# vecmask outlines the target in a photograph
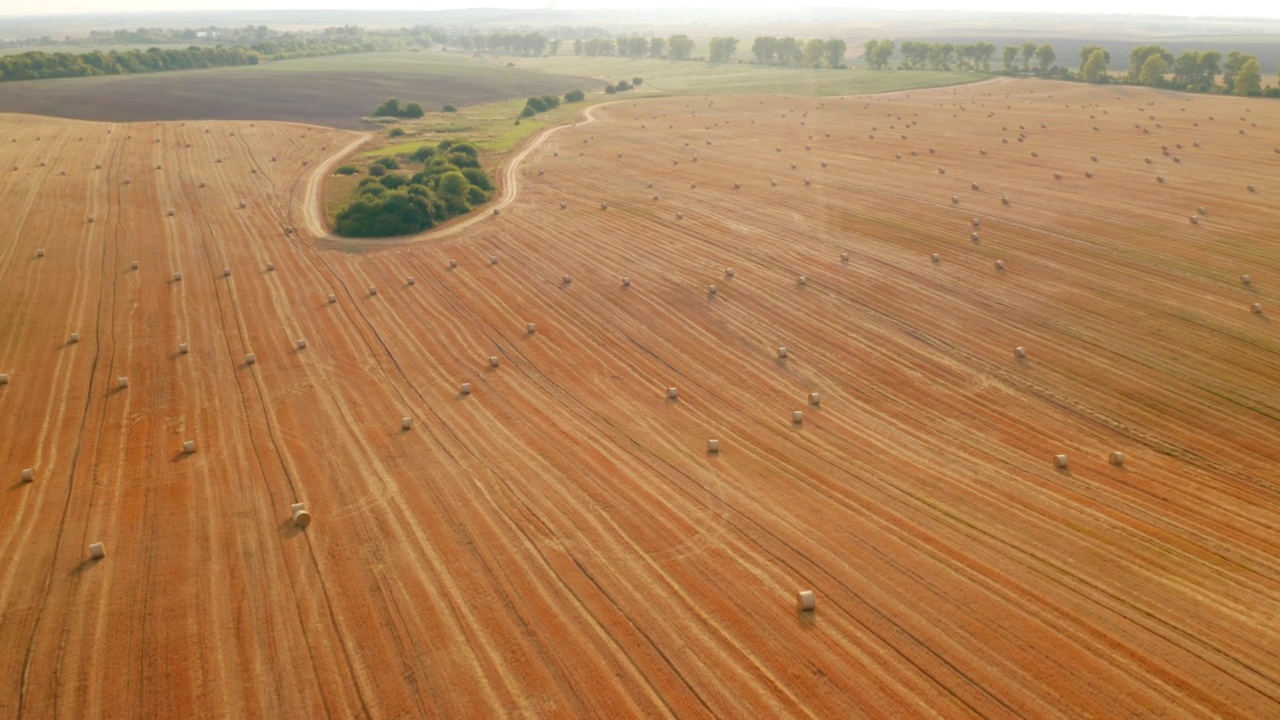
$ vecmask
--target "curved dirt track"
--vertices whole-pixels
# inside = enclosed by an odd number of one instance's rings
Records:
[[[557,130],[512,165],[520,191],[500,215],[436,241],[336,253],[305,228],[308,169],[357,136],[273,123],[94,124],[0,115],[0,374],[0,606],[0,717],[350,716],[377,717],[1273,717],[1280,713],[1280,345],[1280,261],[1268,232],[1280,222],[1280,108],[1270,102],[1004,80],[980,86],[868,98],[725,97],[636,100],[599,109],[598,122]],[[302,531],[288,521],[299,500],[315,519]],[[816,612],[794,610],[799,589],[816,591]]]

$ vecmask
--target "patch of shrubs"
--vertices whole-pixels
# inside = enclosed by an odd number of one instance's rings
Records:
[[[449,113],[453,113],[457,112],[457,108],[451,104],[447,104],[442,107],[442,112]]]
[[[565,94],[564,99],[565,103],[582,102],[585,98],[585,93],[580,89],[575,89]]]
[[[349,164],[344,164],[336,169],[335,173],[339,175],[352,175],[356,174],[360,171],[355,165]]]
[[[560,99],[554,96],[529,97],[525,106],[520,113],[520,117],[532,117],[537,114],[559,107],[560,103]]]
[[[372,116],[379,117],[393,117],[415,119],[423,117],[425,112],[420,104],[416,102],[411,102],[406,105],[401,106],[399,98],[389,98],[376,108]]]
[[[605,88],[605,93],[611,95],[615,94],[618,92],[624,92],[633,89],[633,86],[625,80],[621,80],[613,85],[607,85]]]
[[[334,229],[339,234],[350,237],[382,237],[412,234],[431,228],[457,215],[471,212],[474,207],[490,200],[494,189],[493,181],[478,163],[478,150],[470,143],[445,140],[434,146],[424,145],[411,154],[412,161],[422,164],[422,169],[410,177],[386,171],[398,166],[394,158],[381,158],[369,166],[371,177],[378,168],[382,175],[361,179],[356,199],[337,214]],[[386,160],[394,166],[388,169]]]
[[[388,133],[389,137],[393,138],[405,136],[406,132],[403,127],[395,127],[390,129]]]

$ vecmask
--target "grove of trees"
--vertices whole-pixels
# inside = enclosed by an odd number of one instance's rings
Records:
[[[385,158],[370,166],[370,176],[360,180],[356,199],[337,213],[334,228],[338,234],[349,237],[385,237],[412,234],[426,230],[455,216],[467,213],[491,199],[494,185],[479,163],[477,149],[470,143],[445,140],[434,146],[424,145],[403,161]],[[421,170],[409,176],[389,171],[403,168],[402,162],[421,163]],[[381,169],[378,177],[374,175],[374,167]]]
[[[1129,54],[1129,71],[1121,76],[1110,72],[1111,53],[1095,43],[1083,46],[1079,53],[1080,67],[1077,72],[1057,65],[1058,57],[1052,45],[1027,41],[1020,44],[1003,46],[1001,73],[1006,74],[1027,74],[1093,83],[1124,83],[1198,92],[1212,92],[1252,96],[1280,97],[1280,69],[1276,86],[1262,87],[1262,69],[1256,56],[1235,51],[1224,56],[1216,50],[1186,51],[1176,57],[1164,47],[1152,44],[1136,47]],[[871,39],[864,43],[863,57],[869,70],[889,70],[895,51],[900,53],[900,69],[961,70],[990,71],[990,61],[997,47],[989,43],[957,44],[910,40],[900,41]]]
[[[402,106],[399,99],[393,97],[386,100],[377,107],[372,114],[373,117],[394,117],[410,119],[415,119],[423,117],[425,112],[422,106],[416,102],[411,102]]]
[[[812,39],[803,42],[793,37],[781,37],[759,36],[754,39],[750,50],[759,64],[781,66],[825,67],[838,68],[843,66],[844,56],[847,50],[847,43],[841,39],[828,40]]]

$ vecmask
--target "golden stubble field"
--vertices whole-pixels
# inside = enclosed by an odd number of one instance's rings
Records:
[[[1280,280],[1280,104],[1017,80],[957,88],[858,98],[726,97],[626,100],[593,110],[597,121],[553,131],[512,169],[515,201],[459,232],[359,250],[314,232],[308,177],[357,135],[267,122],[93,124],[20,116],[0,118],[0,428],[0,714],[4,717],[641,717],[1269,717],[1280,713]],[[303,531],[290,521],[291,503],[304,502],[314,521]],[[796,611],[797,590],[815,591],[816,612]]]

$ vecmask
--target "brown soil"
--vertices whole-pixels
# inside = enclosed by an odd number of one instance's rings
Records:
[[[1273,717],[1280,713],[1280,337],[1280,262],[1271,233],[1280,221],[1280,105],[1260,101],[1003,80],[968,88],[863,98],[725,97],[628,101],[597,110],[598,121],[556,131],[516,166],[514,202],[462,231],[409,243],[336,244],[303,229],[309,172],[359,136],[286,124],[207,122],[105,125],[6,115],[0,122],[0,373],[0,599],[0,716],[737,717]],[[298,500],[314,518],[304,531],[288,521]],[[800,589],[816,591],[815,613],[794,609]],[[90,561],[88,544],[102,541],[106,559]]]

